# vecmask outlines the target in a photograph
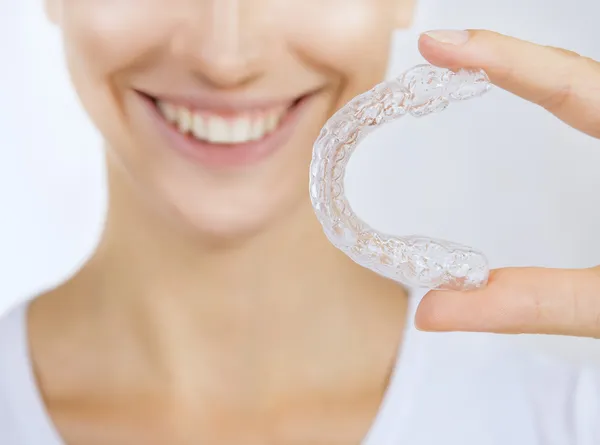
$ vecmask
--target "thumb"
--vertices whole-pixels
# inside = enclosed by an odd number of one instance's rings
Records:
[[[600,338],[600,267],[588,269],[574,270],[536,268],[511,268],[495,270],[491,273],[488,285],[484,288],[465,292],[443,291],[432,291],[425,295],[417,310],[415,322],[418,329],[428,331],[461,331],[503,333],[508,334],[531,333],[565,335]]]

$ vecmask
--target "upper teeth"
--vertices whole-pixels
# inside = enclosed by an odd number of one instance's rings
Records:
[[[192,134],[195,138],[215,143],[241,143],[260,139],[275,129],[286,111],[284,107],[257,112],[240,114],[233,117],[224,117],[206,112],[196,112],[183,107],[158,100],[158,107],[164,117],[176,126],[182,134]]]

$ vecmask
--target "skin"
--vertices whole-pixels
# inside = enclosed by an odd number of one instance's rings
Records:
[[[600,266],[577,270],[537,268],[508,268],[492,271],[488,286],[480,290],[465,292],[430,292],[422,301],[416,315],[417,328],[430,331],[468,331],[512,334],[533,333],[578,336],[600,338]],[[527,100],[539,105],[573,127],[595,138],[600,138],[600,63],[594,60],[564,49],[542,46],[488,31],[471,30],[457,34],[448,31],[432,33],[437,39],[424,34],[418,42],[421,52],[431,63],[448,68],[483,68],[495,84]],[[460,37],[458,44],[450,43],[452,35]]]
[[[68,67],[81,102],[105,138],[110,198],[105,230],[95,254],[68,282],[34,300],[28,313],[31,352],[39,387],[56,428],[67,444],[168,444],[360,443],[376,415],[401,343],[407,304],[406,293],[398,286],[356,265],[328,243],[312,211],[307,194],[308,168],[312,144],[324,122],[340,105],[384,79],[393,29],[408,26],[412,15],[413,0],[255,0],[240,2],[239,16],[232,13],[236,2],[217,0],[47,0],[48,13],[63,35]],[[189,160],[168,147],[144,117],[135,88],[163,95],[187,91],[236,100],[285,99],[316,90],[292,137],[271,156],[243,168],[212,168]]]

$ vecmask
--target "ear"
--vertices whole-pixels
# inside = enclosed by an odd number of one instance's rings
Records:
[[[46,15],[50,21],[56,24],[60,24],[60,18],[62,11],[62,0],[45,0],[45,5]]]
[[[416,5],[417,0],[395,0],[396,15],[395,20],[395,28],[407,28],[411,26],[414,17]]]

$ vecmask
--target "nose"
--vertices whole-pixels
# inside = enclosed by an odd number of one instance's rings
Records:
[[[191,65],[195,75],[201,78],[205,82],[219,88],[235,88],[244,86],[259,77],[264,70],[268,54],[267,24],[265,18],[264,8],[258,8],[258,1],[248,2],[237,0],[195,0],[188,3],[190,5],[184,23],[176,33],[176,37],[173,42],[173,52],[182,57]]]

